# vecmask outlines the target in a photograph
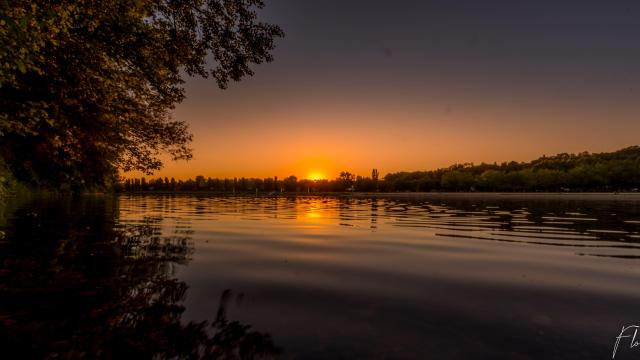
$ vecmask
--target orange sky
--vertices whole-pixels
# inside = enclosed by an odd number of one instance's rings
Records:
[[[185,178],[201,175],[215,177],[335,177],[343,170],[367,176],[375,166],[383,175],[389,172],[433,169],[463,162],[525,161],[562,152],[603,152],[639,144],[640,93],[634,89],[640,81],[639,6],[584,2],[579,8],[552,2],[513,5],[500,1],[500,11],[491,11],[492,0],[480,7],[477,2],[408,2],[401,8],[388,1],[360,6],[345,2],[304,2],[285,0],[267,3],[263,18],[283,26],[287,37],[278,41],[273,63],[255,66],[255,75],[220,91],[212,80],[187,79],[187,99],[174,110],[175,117],[188,122],[194,135],[194,159],[189,162],[170,162],[154,176]]]
[[[200,175],[215,177],[264,177],[296,175],[300,178],[316,177],[335,178],[343,170],[367,176],[375,166],[383,174],[396,171],[433,169],[463,162],[523,161],[562,152],[611,151],[638,143],[639,126],[631,122],[630,115],[638,112],[623,108],[596,111],[592,108],[576,111],[579,105],[568,100],[553,107],[519,106],[514,105],[464,102],[462,106],[445,109],[426,103],[404,104],[382,103],[377,104],[328,102],[302,104],[298,107],[293,104],[264,108],[248,99],[244,104],[207,109],[192,106],[189,99],[175,111],[176,118],[199,119],[191,124],[194,135],[194,160],[187,162],[167,162],[166,167],[157,175],[181,178],[194,177]],[[603,120],[607,115],[619,119],[627,117],[629,121],[618,123]]]

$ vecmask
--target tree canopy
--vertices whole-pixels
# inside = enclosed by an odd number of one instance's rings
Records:
[[[42,186],[85,187],[112,183],[119,170],[151,173],[162,166],[161,154],[166,153],[174,160],[191,158],[190,142],[192,137],[184,120],[171,118],[171,109],[185,97],[184,75],[214,78],[220,88],[253,73],[250,65],[272,60],[275,39],[284,35],[279,26],[259,22],[256,11],[264,5],[261,0],[116,0],[45,1],[0,0],[0,156],[18,179]]]
[[[613,152],[605,153],[588,153],[570,154],[564,153],[553,156],[544,156],[530,162],[505,162],[501,164],[457,164],[446,168],[429,171],[403,172],[387,174],[384,179],[384,186],[387,191],[468,191],[472,190],[483,191],[605,191],[632,190],[637,191],[640,186],[640,147],[633,146]]]
[[[640,146],[632,146],[615,152],[599,153],[560,154],[553,156],[544,156],[530,162],[510,162],[487,164],[455,164],[449,167],[426,171],[388,173],[380,180],[378,169],[373,169],[370,177],[355,175],[347,171],[342,171],[337,179],[329,180],[297,179],[294,175],[280,181],[276,178],[266,178],[214,179],[201,176],[185,181],[165,178],[149,179],[127,179],[116,188],[125,191],[179,191],[248,192],[278,192],[283,190],[289,192],[339,192],[348,191],[371,192],[379,191],[388,192],[471,191],[539,192],[576,191],[640,191]]]

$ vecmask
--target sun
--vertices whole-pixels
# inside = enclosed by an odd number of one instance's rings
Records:
[[[308,179],[313,180],[319,180],[327,178],[322,173],[317,171],[312,171],[314,172],[310,172],[308,176]]]

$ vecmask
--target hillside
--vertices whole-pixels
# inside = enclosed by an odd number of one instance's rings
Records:
[[[481,191],[605,191],[632,190],[640,187],[640,147],[634,146],[608,153],[590,153],[568,154],[564,153],[549,157],[545,156],[529,162],[511,162],[499,164],[457,164],[447,168],[429,171],[389,173],[385,177],[385,190],[390,191],[429,191],[433,190],[456,191],[476,190]]]

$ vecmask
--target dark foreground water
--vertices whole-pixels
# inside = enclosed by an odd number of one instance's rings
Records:
[[[399,358],[432,359],[610,359],[623,326],[640,325],[640,197],[585,198],[573,195],[519,197],[473,196],[390,198],[285,197],[273,198],[184,196],[156,196],[11,199],[0,207],[0,358],[177,358],[190,356],[220,358],[371,359]],[[640,346],[631,348],[632,338],[621,337],[615,359],[640,358]],[[633,335],[633,327],[622,335]]]

